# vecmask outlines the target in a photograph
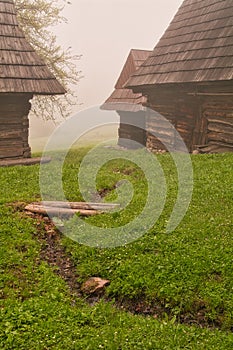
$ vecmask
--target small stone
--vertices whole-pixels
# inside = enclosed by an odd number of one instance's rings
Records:
[[[103,290],[105,286],[109,284],[111,282],[108,280],[102,279],[98,277],[92,277],[86,281],[86,283],[85,281],[81,287],[81,291],[86,294],[90,294],[99,293]]]

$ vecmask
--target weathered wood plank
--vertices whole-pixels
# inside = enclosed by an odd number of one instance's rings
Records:
[[[211,131],[212,131],[216,132],[221,133],[233,134],[233,124],[232,126],[225,124],[225,125],[221,123],[216,123],[212,122],[208,124],[208,130]]]
[[[92,216],[96,215],[100,213],[100,211],[94,210],[76,209],[72,209],[56,207],[48,207],[40,205],[35,205],[31,204],[27,206],[26,206],[25,210],[29,211],[33,213],[44,215],[58,216],[65,217],[63,216],[68,217],[78,214],[81,216]]]
[[[209,132],[207,136],[208,138],[208,140],[215,141],[219,141],[223,142],[227,144],[233,144],[233,134],[226,133],[210,132]]]
[[[45,164],[50,162],[51,160],[51,158],[50,157],[36,158],[22,158],[22,155],[20,155],[18,159],[0,159],[0,167],[19,166],[28,166],[38,164]]]
[[[0,159],[9,158],[15,157],[13,158],[19,157],[17,158],[22,157],[23,157],[23,150],[24,152],[23,148],[18,148],[12,149],[0,147]]]
[[[73,202],[55,201],[44,201],[40,203],[33,203],[31,204],[37,205],[41,205],[47,207],[68,208],[75,209],[94,210],[108,210],[115,209],[121,206],[119,205],[121,204],[112,203],[84,202]]]
[[[209,123],[216,123],[226,125],[233,127],[233,119],[223,118],[214,118],[208,117],[207,119]]]

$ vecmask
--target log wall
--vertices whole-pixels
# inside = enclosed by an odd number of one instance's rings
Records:
[[[148,107],[154,111],[158,112],[160,114],[170,122],[176,129],[185,143],[189,151],[193,151],[193,140],[198,132],[196,129],[196,123],[199,105],[196,99],[191,97],[185,98],[182,96],[174,95],[174,92],[173,95],[166,95],[150,94],[148,100]],[[182,145],[173,129],[166,123],[158,117],[156,117],[154,113],[149,111],[146,118],[147,140],[147,147],[151,150],[167,150],[166,143],[175,150],[182,150]],[[155,130],[159,137],[156,137],[152,134]]]
[[[229,97],[205,97],[202,101],[201,116],[202,114],[202,127],[205,131],[198,145],[200,149],[204,152],[216,153],[227,152],[233,152],[233,100],[232,96]]]
[[[141,146],[139,145],[145,146],[146,144],[145,118],[145,113],[143,112],[127,112],[117,111],[120,116],[120,125],[118,130],[118,134],[119,138],[118,143],[119,146],[127,148],[137,148]],[[138,144],[133,143],[131,142],[132,140],[137,142]],[[131,125],[127,124],[127,122],[131,124],[133,125]]]
[[[31,156],[31,151],[28,143],[29,123],[28,116],[31,106],[29,101],[32,97],[32,95],[26,94],[1,94],[0,97],[0,159],[8,159],[27,158]]]
[[[224,82],[215,83],[204,86],[182,85],[175,87],[165,87],[149,88],[143,92],[147,98],[147,105],[148,109],[146,117],[147,142],[146,143],[148,149],[157,151],[162,150],[172,149],[176,151],[182,150],[182,145],[173,129],[158,114],[162,115],[168,122],[173,125],[180,135],[190,152],[198,150],[204,153],[217,153],[233,151],[233,97],[232,84]],[[152,135],[155,131],[157,135]]]

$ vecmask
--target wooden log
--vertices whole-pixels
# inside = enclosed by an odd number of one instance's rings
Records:
[[[233,127],[233,119],[219,118],[210,117],[207,119],[209,123],[216,123],[226,125],[232,127]]]
[[[15,129],[9,130],[10,129],[2,131],[0,127],[0,137],[1,141],[3,139],[19,139],[21,137],[22,133],[22,128],[21,130],[17,130],[17,132]]]
[[[233,145],[227,144],[222,142],[218,142],[210,141],[209,144],[211,144],[218,145],[218,146],[231,148],[233,151]]]
[[[218,141],[223,142],[227,144],[233,144],[233,134],[223,133],[213,132],[209,132],[207,136],[208,138],[208,140],[214,141]]]
[[[119,136],[122,137],[127,136],[127,138],[133,139],[137,139],[141,137],[145,132],[144,132],[140,129],[137,130],[133,129],[129,130],[131,129],[119,129]]]
[[[56,207],[38,205],[32,204],[30,204],[25,207],[25,210],[36,214],[56,216],[61,216],[70,217],[76,214],[78,214],[81,216],[92,216],[96,215],[100,213],[100,211],[94,210],[76,209],[72,209]]]
[[[152,117],[148,118],[146,123],[147,127],[156,128],[154,129],[161,128],[166,128],[168,124],[169,123],[165,120],[160,120],[156,118],[150,118]]]
[[[174,130],[172,129],[155,129],[149,128],[146,130],[150,133],[156,133],[160,139],[169,140],[174,140],[175,135],[174,134]]]
[[[211,141],[208,145],[204,145],[196,146],[196,149],[198,149],[200,153],[218,153],[233,152],[233,146],[227,145],[228,144],[218,143],[217,142],[215,143],[213,142],[212,144]]]
[[[8,139],[7,138],[5,139],[1,139],[0,137],[0,146],[6,146],[7,148],[7,146],[11,147],[9,146],[16,147],[20,147],[22,145],[22,141],[20,137],[19,138],[11,139],[12,138]]]
[[[22,130],[22,124],[20,119],[19,118],[17,122],[15,121],[14,123],[13,120],[11,124],[7,123],[9,122],[1,121],[0,119],[0,131],[15,130]]]
[[[38,164],[43,164],[48,163],[52,160],[51,159],[50,157],[36,158],[22,158],[23,154],[20,154],[19,158],[17,159],[5,159],[7,157],[5,157],[7,153],[4,153],[4,157],[1,157],[1,152],[0,153],[0,158],[4,158],[4,159],[0,159],[0,167],[19,166],[17,165],[28,166]],[[10,156],[8,157],[10,158]],[[1,148],[0,150],[1,151]]]
[[[174,144],[175,138],[174,134],[170,135],[165,135],[159,134],[159,138],[158,140],[163,143],[167,144],[172,145]]]
[[[182,128],[189,129],[193,129],[194,123],[192,123],[186,119],[180,120],[182,119],[178,119],[176,123],[176,125],[181,127]]]
[[[23,156],[23,148],[21,147],[13,148],[5,147],[1,146],[0,149],[0,159],[9,158],[19,158]]]
[[[109,203],[101,203],[81,202],[73,202],[55,201],[44,201],[41,203],[31,203],[34,205],[42,205],[48,207],[66,208],[75,209],[94,210],[107,210],[114,209],[121,206],[119,205],[121,204]]]
[[[214,123],[212,122],[208,124],[208,130],[211,131],[217,132],[220,133],[224,133],[233,134],[233,126],[220,124],[221,123]]]

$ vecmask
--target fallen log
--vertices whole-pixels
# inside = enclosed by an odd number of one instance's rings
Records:
[[[31,204],[30,204],[25,207],[25,210],[36,214],[40,214],[45,216],[47,215],[52,216],[56,216],[61,217],[59,216],[66,217],[70,217],[76,214],[78,214],[81,216],[91,216],[96,215],[100,213],[101,212],[96,210],[76,209],[55,207]]]
[[[48,207],[60,208],[73,209],[93,210],[103,210],[103,211],[107,210],[114,209],[120,206],[119,204],[109,203],[96,203],[78,202],[74,202],[54,201],[43,201],[40,205],[42,205]],[[34,205],[38,205],[40,204],[38,203],[31,203]]]
[[[103,212],[109,211],[116,208],[120,206],[119,204],[107,203],[91,203],[79,202],[47,201],[36,203],[35,202],[30,204],[25,207],[25,210],[34,213],[43,215],[56,216],[63,216],[70,217],[78,213],[80,216],[91,216],[99,214]]]

